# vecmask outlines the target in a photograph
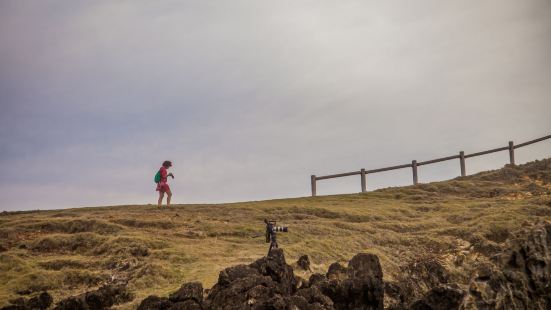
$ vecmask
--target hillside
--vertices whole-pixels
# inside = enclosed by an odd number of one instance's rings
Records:
[[[540,221],[551,220],[551,158],[442,182],[384,189],[362,194],[326,196],[228,204],[180,205],[160,210],[151,205],[102,207],[32,212],[2,212],[0,218],[0,306],[7,305],[9,300],[22,296],[33,296],[46,289],[53,295],[55,301],[96,288],[107,282],[124,280],[128,282],[128,288],[134,296],[132,301],[118,306],[123,309],[134,309],[144,297],[153,294],[165,295],[175,290],[184,282],[198,280],[208,287],[216,282],[220,269],[241,263],[250,263],[266,254],[268,248],[264,238],[264,218],[277,220],[278,224],[289,226],[289,232],[278,234],[278,240],[289,262],[295,262],[300,255],[307,254],[312,262],[311,272],[296,272],[306,278],[313,272],[325,272],[330,264],[336,261],[345,263],[360,251],[378,255],[387,282],[400,281],[405,274],[419,275],[414,295],[427,290],[433,274],[445,273],[453,282],[467,283],[472,269],[500,251],[504,243],[516,231]]]

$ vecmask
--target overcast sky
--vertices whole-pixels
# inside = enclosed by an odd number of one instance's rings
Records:
[[[175,203],[226,202],[304,196],[310,195],[310,174],[320,175],[376,168],[453,155],[462,150],[468,153],[506,145],[510,139],[518,143],[551,134],[551,2],[547,0],[425,1],[72,1],[50,1],[0,0],[0,210],[48,209],[85,206],[156,203],[154,175],[164,159],[173,160],[176,179],[171,183]],[[418,168],[421,183],[452,178],[459,174],[458,160]],[[411,169],[368,175],[368,189],[411,184]],[[318,182],[318,194],[360,192],[360,177],[352,177]],[[467,173],[502,167],[508,160],[507,151],[467,160]],[[551,139],[516,151],[518,163],[551,157]]]

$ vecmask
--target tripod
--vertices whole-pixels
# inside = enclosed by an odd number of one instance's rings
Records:
[[[272,249],[277,248],[278,248],[277,237],[277,236],[276,232],[274,228],[276,223],[275,221],[271,221],[265,220],[266,226],[266,243],[270,243],[268,254],[268,256]]]

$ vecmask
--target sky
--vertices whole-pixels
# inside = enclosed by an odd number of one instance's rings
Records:
[[[311,176],[378,168],[453,155],[461,151],[470,153],[507,145],[509,140],[519,143],[551,134],[551,2],[547,0],[419,1],[204,1],[100,1],[0,0],[0,210],[33,210],[108,205],[157,203],[153,177],[164,160],[172,160],[175,179],[170,181],[174,203],[215,203],[309,196]],[[412,184],[411,168],[394,171],[368,175],[367,190]],[[419,168],[420,183],[455,178],[459,173],[459,161],[455,160]],[[360,192],[359,176],[318,181],[318,195]],[[467,160],[467,174],[501,167],[509,161],[507,151]],[[551,157],[551,140],[515,150],[518,163]]]

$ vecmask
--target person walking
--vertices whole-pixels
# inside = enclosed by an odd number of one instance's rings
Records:
[[[172,162],[167,160],[168,161],[164,161],[161,167],[155,176],[155,180],[157,184],[156,191],[160,192],[159,193],[158,204],[159,209],[162,205],[162,201],[166,192],[167,195],[167,207],[170,207],[170,205],[172,194],[168,183],[167,182],[169,176],[174,179],[174,175],[172,173],[168,173],[167,169],[172,168]]]

